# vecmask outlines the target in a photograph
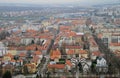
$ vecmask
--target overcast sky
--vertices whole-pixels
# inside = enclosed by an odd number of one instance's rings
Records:
[[[46,3],[68,3],[73,2],[86,3],[94,3],[92,4],[97,3],[106,3],[115,2],[119,0],[0,0],[0,3],[33,3],[37,4]]]

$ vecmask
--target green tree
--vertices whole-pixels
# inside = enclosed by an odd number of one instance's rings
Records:
[[[15,61],[19,60],[19,56],[17,55],[15,55],[14,58],[14,60],[17,60]]]
[[[31,44],[34,44],[35,43],[33,39],[31,42]]]
[[[27,66],[24,66],[23,70],[25,75],[29,73],[28,70]]]
[[[37,74],[36,78],[40,78]]]
[[[82,72],[83,72],[83,68],[81,63],[79,61],[78,65],[79,67],[79,71]]]
[[[32,56],[32,52],[33,51],[29,50],[28,49],[26,57],[27,58],[27,62],[28,64],[33,57]]]
[[[10,71],[6,71],[3,76],[3,78],[12,78],[11,72]]]

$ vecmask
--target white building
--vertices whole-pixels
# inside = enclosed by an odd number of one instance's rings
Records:
[[[0,56],[4,56],[2,55],[6,54],[7,50],[7,46],[6,48],[5,46],[1,41],[0,43]]]

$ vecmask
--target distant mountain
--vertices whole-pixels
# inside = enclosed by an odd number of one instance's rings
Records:
[[[107,6],[116,5],[120,5],[120,2],[116,3],[109,3],[105,4],[93,5],[95,7]]]
[[[0,3],[0,6],[12,6],[25,7],[81,7],[79,6],[83,7],[96,6],[94,7],[98,6],[109,5],[116,5],[120,4],[120,2],[119,1],[111,3],[112,2],[104,3],[95,3],[89,2],[91,3],[87,2],[83,2],[78,1],[76,2],[75,2],[71,3],[73,2],[67,3],[63,3],[49,4],[44,4],[40,3],[38,4],[24,3]]]

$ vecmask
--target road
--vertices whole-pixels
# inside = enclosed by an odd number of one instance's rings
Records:
[[[43,78],[44,77],[47,69],[47,65],[49,61],[50,58],[46,58],[46,60],[41,70],[41,74]]]
[[[76,74],[76,78],[79,78],[79,73],[80,75],[79,70],[78,66],[77,65]]]
[[[44,57],[45,57],[46,60],[45,61],[41,70],[39,67],[40,73],[42,77],[43,78],[46,76],[47,68],[48,62],[49,64],[50,56],[50,50],[51,50],[54,43],[54,41],[56,38],[56,34],[54,34],[54,38],[52,39],[50,44]]]

